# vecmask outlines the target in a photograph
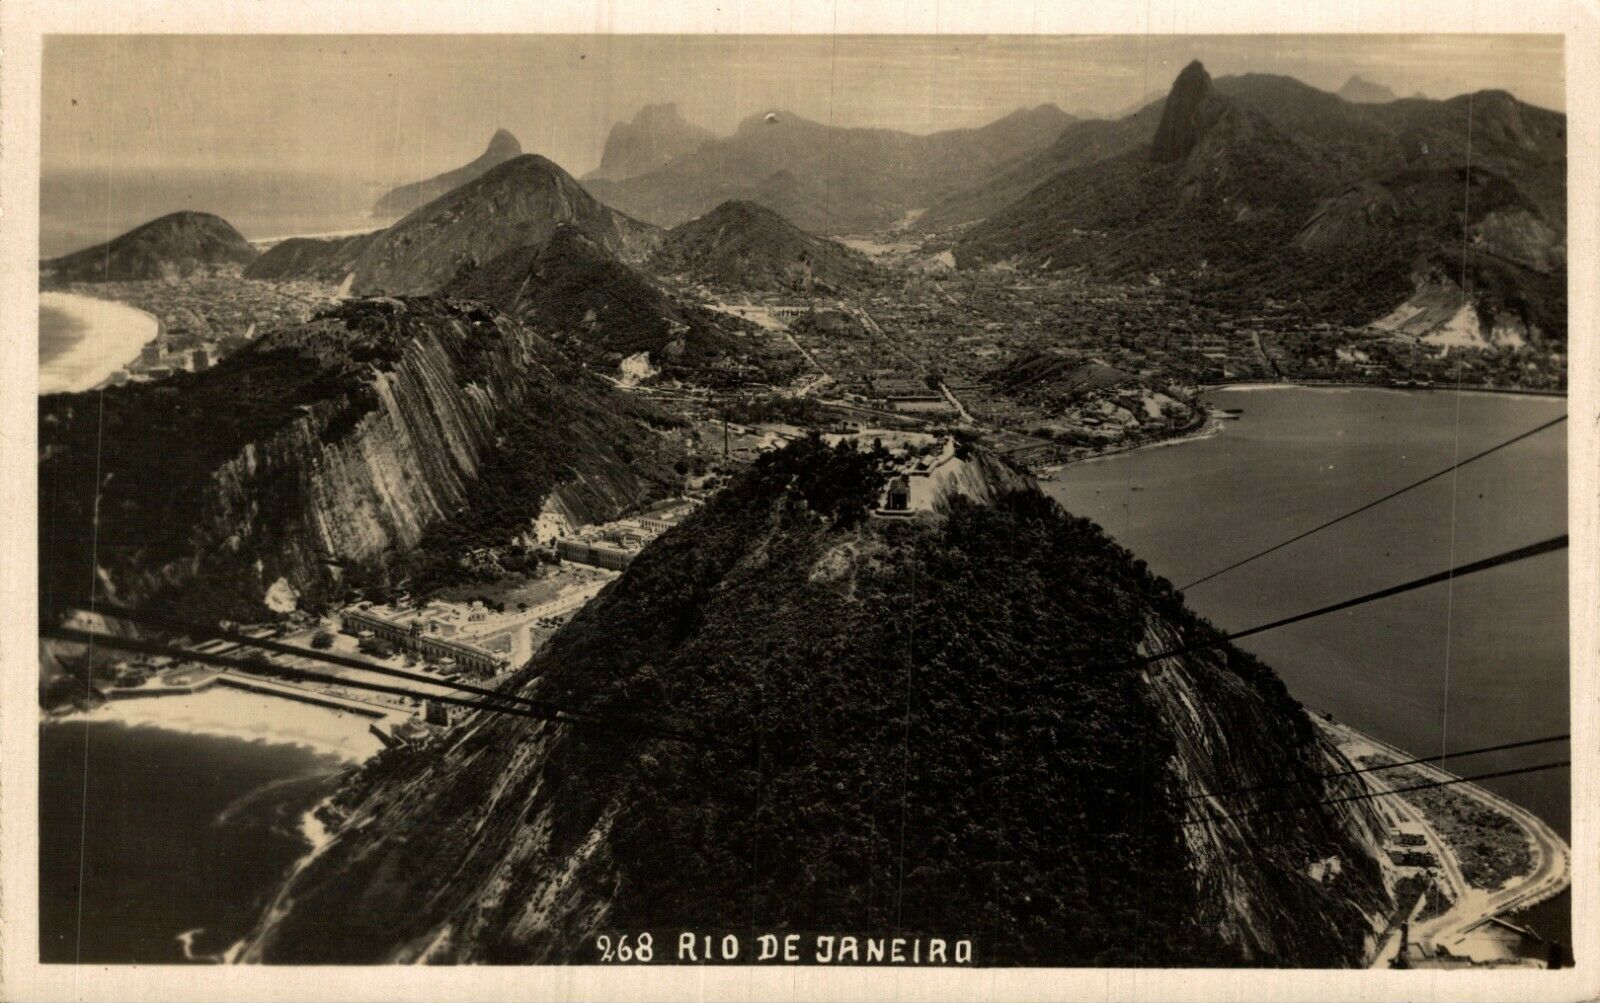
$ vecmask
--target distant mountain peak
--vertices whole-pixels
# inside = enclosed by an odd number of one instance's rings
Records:
[[[522,154],[522,148],[514,135],[503,127],[495,131],[483,153],[467,164],[431,178],[398,187],[385,194],[374,206],[372,213],[377,218],[399,218],[437,198],[479,177],[504,162]]]
[[[1388,87],[1367,80],[1358,75],[1352,75],[1338,91],[1338,96],[1355,103],[1387,103],[1397,99],[1397,95]]]
[[[676,102],[661,102],[644,105],[634,116],[633,123],[637,124],[649,122],[682,122]]]
[[[622,180],[653,171],[679,156],[693,151],[713,137],[711,132],[682,118],[674,101],[646,104],[636,112],[631,121],[615,123],[608,135],[599,167],[588,175],[589,179]]]
[[[506,159],[522,154],[522,149],[519,142],[513,134],[504,128],[500,128],[495,131],[483,155]]]
[[[315,241],[286,241],[261,257],[246,276],[264,278],[313,277],[338,279],[354,275],[352,290],[358,294],[425,295],[438,291],[464,268],[490,260],[514,247],[543,244],[561,224],[573,224],[609,253],[641,259],[659,242],[660,232],[598,202],[560,166],[539,154],[522,154],[505,161],[427,203],[388,228],[356,238]]]
[[[1171,163],[1185,158],[1197,143],[1209,123],[1207,109],[1215,93],[1211,77],[1199,60],[1194,60],[1177,76],[1169,93],[1153,143],[1152,156],[1159,163]]]

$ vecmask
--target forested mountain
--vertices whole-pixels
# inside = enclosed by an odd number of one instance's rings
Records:
[[[651,270],[714,286],[750,290],[790,292],[835,291],[857,286],[875,271],[867,257],[836,242],[804,232],[773,211],[753,202],[730,200],[703,216],[672,228],[647,263]]]
[[[474,267],[516,247],[543,243],[561,223],[575,226],[608,251],[630,259],[642,258],[659,240],[662,232],[599,203],[562,168],[541,156],[526,154],[504,162],[479,177],[427,203],[387,229],[362,236],[321,240],[302,238],[283,242],[266,252],[246,274],[257,278],[317,277],[339,282],[352,275],[352,291],[359,293],[424,294],[437,291],[465,268]]]
[[[260,254],[228,221],[207,212],[181,211],[159,217],[99,245],[41,262],[41,280],[46,283],[93,282],[175,278],[217,268],[235,268],[252,263]]]
[[[444,288],[443,295],[489,302],[560,342],[613,368],[625,357],[647,352],[650,367],[693,382],[727,383],[733,373],[720,365],[744,354],[739,340],[724,327],[739,323],[728,316],[680,303],[573,226],[563,223],[544,244],[531,244],[511,249],[479,267],[465,271]]]
[[[386,753],[340,797],[340,835],[291,879],[245,948],[245,959],[311,963],[397,961],[592,962],[597,930],[690,929],[968,931],[985,965],[1352,965],[1364,961],[1366,932],[1392,909],[1375,857],[1382,830],[1367,802],[1211,823],[1182,800],[1193,788],[1228,789],[1349,769],[1265,665],[1229,647],[1143,669],[1138,653],[1216,634],[1177,595],[1089,522],[1071,517],[993,455],[961,447],[937,508],[899,521],[869,518],[887,474],[881,454],[809,439],[764,457],[695,516],[648,547],[622,577],[564,627],[513,684],[519,692],[686,730],[707,743],[559,728],[517,717],[480,714],[427,753]],[[1330,782],[1330,797],[1358,783],[1347,777]]]

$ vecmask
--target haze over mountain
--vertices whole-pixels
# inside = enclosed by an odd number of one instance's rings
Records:
[[[647,263],[656,272],[714,286],[787,292],[840,290],[858,284],[875,270],[866,256],[826,238],[814,236],[795,227],[777,213],[754,202],[731,199],[700,218],[673,227]]]
[[[1213,82],[1197,62],[1182,71],[1151,127],[1153,108],[1123,121],[1090,161],[1078,156],[1089,140],[1108,137],[1108,123],[1071,126],[1048,154],[1020,164],[1015,173],[930,212],[935,221],[951,222],[978,210],[990,214],[962,238],[957,255],[967,264],[1015,258],[1048,268],[1080,268],[1103,276],[1139,277],[1165,272],[1243,309],[1257,308],[1266,297],[1301,303],[1318,315],[1359,324],[1380,320],[1415,298],[1395,323],[1432,328],[1453,323],[1505,338],[1565,338],[1565,116],[1524,104],[1504,92],[1486,92],[1443,101],[1400,101],[1378,105],[1357,105],[1289,78],[1255,74]],[[1464,233],[1459,211],[1465,203],[1469,214]]]
[[[598,199],[643,219],[668,227],[703,215],[722,202],[745,199],[765,206],[806,231],[824,235],[867,231],[891,226],[916,209],[925,208],[942,195],[968,185],[1052,142],[1071,118],[1051,103],[1015,112],[985,126],[917,135],[885,129],[842,128],[808,120],[784,111],[752,115],[743,121],[734,135],[710,140],[657,170],[620,181],[594,180],[588,185]]]
[[[686,121],[680,116],[675,103],[662,103],[643,106],[630,122],[619,122],[613,126],[607,138],[599,167],[584,177],[584,181],[626,179],[659,168],[680,155],[689,153],[714,136],[711,131]]]
[[[521,154],[523,150],[516,138],[505,129],[497,129],[484,152],[468,164],[425,180],[397,187],[383,195],[373,207],[372,216],[383,219],[397,219],[440,196],[482,175],[494,167]]]
[[[252,263],[260,253],[224,219],[210,213],[183,211],[168,214],[136,227],[103,244],[41,262],[41,278],[49,283],[118,281],[175,278],[218,267],[239,267]]]
[[[1367,80],[1357,75],[1352,75],[1336,94],[1341,97],[1354,103],[1384,103],[1396,100],[1398,96],[1388,87]]]
[[[562,168],[541,156],[525,154],[507,161],[421,207],[384,231],[348,238],[290,240],[271,248],[247,273],[250,277],[271,278],[312,276],[340,282],[350,275],[355,293],[424,294],[437,291],[465,268],[472,268],[518,246],[542,244],[560,224],[571,224],[608,251],[630,259],[641,259],[659,240],[662,232],[599,203]]]

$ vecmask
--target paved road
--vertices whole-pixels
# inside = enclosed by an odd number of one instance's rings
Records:
[[[975,420],[951,390],[942,381],[938,384],[940,390],[958,413],[961,424],[970,426],[975,424]]]

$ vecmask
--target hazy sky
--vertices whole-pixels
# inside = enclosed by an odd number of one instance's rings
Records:
[[[1253,71],[1283,73],[1334,91],[1354,72],[1406,96],[1418,90],[1436,98],[1496,86],[1545,107],[1565,108],[1560,36],[1138,36],[1086,37],[454,36],[52,36],[46,41],[43,92],[43,170],[187,167],[305,170],[371,181],[411,180],[456,166],[479,153],[496,127],[508,127],[528,151],[545,154],[578,176],[596,167],[609,126],[650,102],[675,101],[686,119],[728,133],[745,116],[776,107],[838,125],[891,127],[917,132],[981,124],[1020,106],[1052,102],[1069,111],[1120,109],[1167,85],[1188,60],[1200,57],[1214,76]]]

